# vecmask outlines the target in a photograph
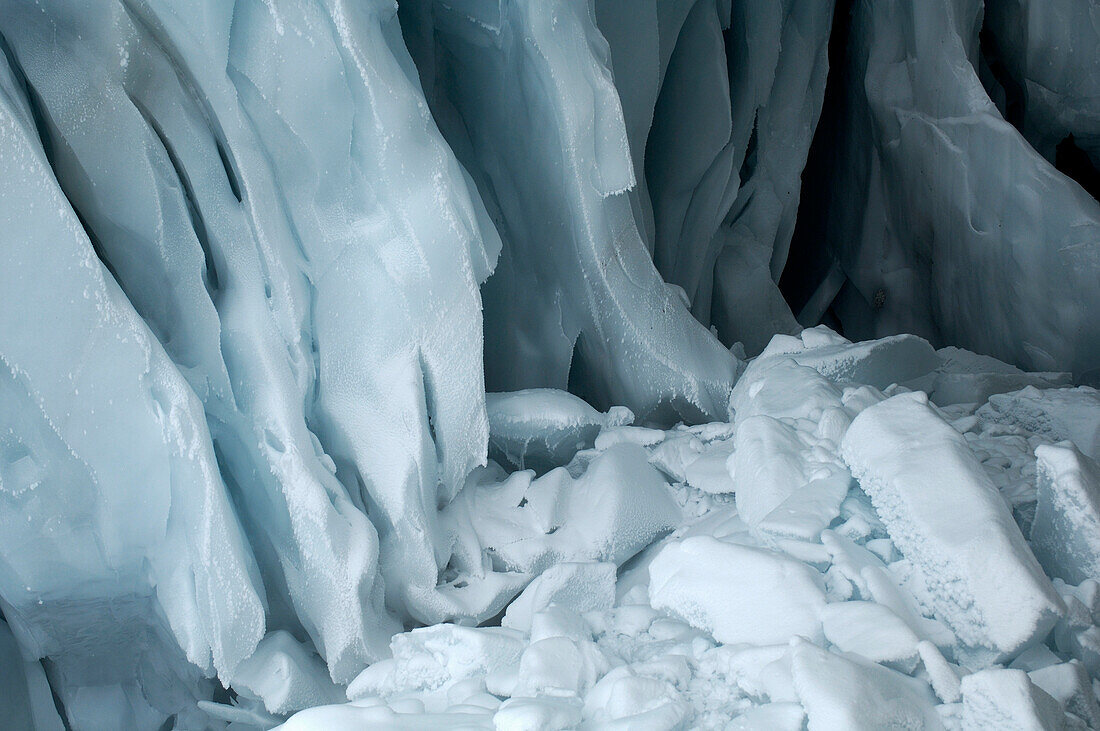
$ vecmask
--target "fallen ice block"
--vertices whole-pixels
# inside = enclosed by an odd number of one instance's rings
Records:
[[[649,568],[650,578],[649,597],[654,608],[667,610],[695,627],[710,632],[718,641],[729,644],[780,644],[797,635],[821,642],[823,635],[819,615],[825,601],[820,575],[810,567],[775,552],[723,542],[707,536],[699,536],[667,544],[653,560]]]
[[[581,476],[574,478],[562,467],[532,481],[529,473],[516,473],[501,483],[470,484],[444,512],[445,519],[457,522],[465,514],[480,545],[498,569],[529,574],[539,573],[555,563],[567,561],[606,561],[619,565],[678,524],[681,515],[664,479],[648,462],[646,454],[638,445],[618,443],[595,457]]]
[[[965,676],[961,682],[963,701],[962,721],[965,729],[1003,729],[1012,728],[1051,731],[1064,728],[1064,714],[1059,702],[1033,683],[1023,670],[990,668]]]
[[[869,385],[882,389],[894,383],[901,383],[929,373],[940,364],[936,353],[927,341],[914,335],[903,334],[878,339],[845,344],[833,344],[810,348],[790,355],[798,364],[812,368],[835,383],[842,385]]]
[[[1065,387],[1071,385],[1071,376],[1067,373],[1045,372],[1027,372],[991,357],[971,352],[960,348],[949,346],[935,351],[941,363],[934,371],[904,384],[912,388],[926,391],[933,402],[940,406],[945,406],[958,403],[985,403],[992,395],[1016,391],[1032,385],[1037,388]]]
[[[242,662],[234,677],[233,686],[239,695],[262,700],[267,710],[274,714],[286,714],[310,707],[346,701],[343,689],[333,683],[323,660],[309,648],[296,640],[292,635],[284,630],[277,630],[264,637],[251,657]]]
[[[1100,460],[1100,390],[1088,387],[1046,389],[1042,390],[1029,386],[1015,392],[990,396],[988,403],[977,410],[977,415],[984,420],[1018,427],[1052,442],[1071,440],[1083,454],[1095,460]]]
[[[1078,584],[1089,578],[1100,579],[1100,465],[1082,454],[1069,441],[1054,445],[1041,445],[1036,448],[1038,495],[1035,517],[1031,530],[1031,543],[1036,557],[1050,576],[1056,576],[1072,584]]]
[[[578,563],[572,562],[558,564],[548,569],[538,577],[510,604],[501,622],[502,626],[518,629],[522,631],[530,631],[533,615],[552,605],[561,605],[579,613],[594,610],[608,610],[613,605],[615,597],[615,565],[610,563],[590,562]]]
[[[1063,603],[1031,553],[1004,500],[972,454],[962,436],[935,413],[922,393],[909,393],[890,398],[866,409],[855,419],[842,442],[842,454],[861,486],[870,496],[896,547],[909,559],[928,590],[935,615],[951,627],[965,646],[965,652],[980,657],[1005,658],[1045,636],[1064,611]]]
[[[601,429],[608,426],[620,426],[633,422],[633,414],[625,407],[614,407],[605,414],[598,411],[578,397],[559,389],[542,388],[508,392],[485,394],[489,425],[489,456],[502,464],[510,464],[518,469],[532,469],[541,474],[552,468],[567,465],[577,451],[592,447]]]
[[[395,635],[391,641],[392,658],[374,664],[359,674],[348,687],[347,696],[353,700],[374,695],[384,697],[415,690],[434,690],[449,682],[474,677],[482,677],[491,672],[518,666],[522,654],[527,644],[523,633],[513,629],[497,627],[464,627],[452,624],[440,624]]]
[[[922,729],[937,730],[943,727],[935,708],[935,698],[927,684],[892,670],[867,662],[859,662],[822,649],[802,640],[796,640],[792,645],[792,670],[796,692],[806,710],[810,731],[823,731],[836,729],[873,731],[886,728]]]

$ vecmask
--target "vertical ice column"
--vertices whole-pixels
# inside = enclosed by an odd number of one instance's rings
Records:
[[[200,402],[93,252],[92,245],[50,172],[19,80],[0,57],[0,168],[9,172],[0,179],[0,395],[0,597],[4,615],[28,656],[51,658],[53,679],[74,727],[156,726],[170,715],[190,709],[205,694],[203,674],[229,679],[240,662],[251,654],[265,630],[261,580],[219,473]]]
[[[312,334],[318,382],[309,402],[318,436],[348,487],[358,494],[379,530],[388,603],[404,615],[429,624],[454,619],[481,621],[497,613],[522,584],[520,577],[462,576],[441,581],[451,556],[449,539],[437,524],[437,509],[451,500],[472,468],[485,462],[488,438],[483,381],[481,302],[478,286],[493,268],[500,245],[495,229],[431,117],[401,35],[393,2],[266,3],[244,0],[235,7],[228,69],[244,110],[270,162],[303,256],[310,289],[308,327]]]
[[[576,0],[432,2],[425,0],[402,6],[402,17],[434,112],[448,141],[472,174],[504,241],[500,264],[485,285],[486,379],[492,391],[544,386],[571,387],[599,408],[624,403],[640,417],[703,419],[723,416],[736,361],[706,330],[693,321],[678,294],[661,280],[651,261],[636,222],[628,193],[636,181],[623,114],[611,74],[608,46],[596,28],[590,4]]]

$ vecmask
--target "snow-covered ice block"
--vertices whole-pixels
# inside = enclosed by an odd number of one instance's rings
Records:
[[[1070,441],[1055,445],[1041,445],[1036,448],[1038,487],[1036,511],[1031,530],[1031,543],[1036,557],[1050,576],[1056,576],[1075,585],[1087,579],[1100,579],[1100,464],[1083,455]]]
[[[259,644],[255,652],[239,666],[233,680],[233,686],[239,694],[262,700],[268,712],[275,714],[288,714],[308,707],[338,703],[345,700],[344,690],[332,682],[323,660],[283,629],[268,634]]]
[[[610,609],[615,599],[616,566],[612,563],[590,562],[565,562],[551,567],[534,580],[517,598],[510,603],[502,620],[501,625],[530,632],[532,616],[552,605],[562,606],[579,613],[589,611]]]
[[[541,731],[563,731],[576,728],[582,720],[581,704],[577,699],[565,697],[519,697],[506,700],[492,718],[492,728],[498,731],[520,731],[524,729],[537,729]]]
[[[619,565],[679,523],[680,512],[659,472],[648,463],[646,452],[636,445],[623,443],[614,445],[591,460],[584,473],[575,479],[562,467],[532,481],[529,473],[517,473],[499,485],[469,485],[445,512],[452,515],[464,510],[482,547],[491,553],[493,562],[512,571],[534,574],[562,561],[607,561]]]
[[[1064,714],[1059,702],[1033,683],[1023,670],[990,668],[965,676],[961,682],[963,698],[962,720],[964,729],[1018,729],[1029,731],[1056,731],[1064,728]]]
[[[509,392],[485,394],[489,425],[489,456],[504,464],[509,464],[518,469],[532,469],[539,473],[567,464],[579,450],[592,447],[597,436],[603,427],[627,425],[633,421],[633,414],[625,407],[614,407],[604,415],[576,396],[558,389],[541,388]]]
[[[282,725],[278,727],[280,731],[316,731],[321,728],[327,731],[362,731],[366,729],[420,730],[449,728],[456,729],[493,729],[492,712],[487,710],[468,708],[460,712],[425,713],[421,711],[398,712],[384,705],[365,706],[349,703],[338,705],[318,706],[301,711],[293,715]]]
[[[816,540],[820,534],[840,513],[840,506],[848,493],[851,477],[844,465],[827,451],[820,448],[819,440],[783,421],[763,415],[740,420],[734,443],[734,450],[726,465],[732,479],[739,514],[749,526],[769,533],[806,540]]]
[[[818,420],[826,409],[840,407],[842,390],[810,367],[800,365],[790,357],[768,358],[761,356],[752,362],[735,385],[730,398],[730,408],[737,426],[753,415],[766,415],[776,418],[807,419]]]
[[[941,729],[942,725],[935,709],[935,699],[927,684],[878,665],[841,656],[800,640],[792,642],[792,670],[796,691],[806,711],[809,731],[854,730],[864,729],[871,731],[887,728],[922,729]]]
[[[510,694],[515,697],[535,697],[541,695],[583,697],[599,678],[609,670],[608,662],[593,643],[558,635],[535,640],[524,651],[520,660],[516,684]]]
[[[654,608],[663,609],[708,632],[722,643],[780,644],[797,635],[820,641],[823,637],[819,613],[826,603],[820,574],[802,563],[771,551],[722,542],[707,536],[698,536],[667,544],[650,564],[650,600]]]
[[[801,365],[811,367],[830,380],[841,385],[869,385],[882,389],[894,383],[900,383],[920,377],[934,370],[941,363],[935,351],[927,341],[914,335],[902,334],[879,339],[850,343],[825,345],[820,347],[808,347],[804,351],[790,354],[792,358]],[[803,340],[808,340],[804,333]]]
[[[1058,663],[1027,672],[1032,682],[1056,700],[1066,712],[1071,713],[1086,723],[1089,728],[1100,728],[1100,710],[1090,677],[1083,664],[1076,661],[1065,663]]]
[[[926,391],[933,402],[940,406],[945,406],[958,403],[985,403],[991,395],[1012,392],[1031,386],[1038,388],[1062,387],[1071,385],[1071,374],[1047,372],[1030,373],[991,357],[949,345],[936,351],[941,363],[933,372],[904,384],[910,387]]]
[[[873,502],[898,549],[909,561],[925,586],[935,615],[947,623],[970,651],[995,658],[1009,657],[1046,634],[1064,611],[1064,605],[1030,551],[1003,499],[967,446],[964,438],[931,409],[923,393],[898,395],[866,409],[854,421],[841,444],[843,457]]]
[[[827,604],[822,611],[822,619],[825,638],[840,650],[857,654],[872,662],[906,666],[904,670],[911,670],[918,654],[918,636],[896,613],[881,604],[867,601],[849,601]]]
[[[1095,460],[1100,460],[1100,390],[1084,386],[1073,388],[1042,389],[1029,386],[1015,392],[990,396],[988,403],[977,410],[977,416],[986,421],[1019,427],[1051,442],[1072,441],[1082,453]]]
[[[516,630],[498,627],[465,627],[453,624],[439,624],[396,635],[391,640],[392,658],[375,663],[359,674],[347,688],[347,697],[353,700],[374,695],[383,697],[414,690],[436,690],[451,681],[484,676],[495,671],[517,666],[526,645],[524,634]]]
[[[689,713],[674,685],[664,679],[639,675],[625,665],[613,670],[599,680],[586,697],[584,705],[585,722],[599,728],[643,728],[666,729],[680,728]]]

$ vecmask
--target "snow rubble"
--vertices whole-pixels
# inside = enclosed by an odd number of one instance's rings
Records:
[[[39,0],[0,0],[0,727],[218,730],[382,728],[604,729],[1100,728],[1100,208],[1097,204],[1096,10],[1090,0]]]
[[[1080,506],[1095,499],[1094,465],[1047,420],[1024,419],[1037,409],[1068,415],[1086,413],[1096,391],[1051,384],[985,397],[995,379],[970,379],[969,401],[937,407],[925,392],[898,383],[930,383],[956,373],[972,375],[981,362],[996,376],[1004,367],[954,350],[938,353],[916,337],[852,343],[823,327],[793,337],[779,334],[751,364],[731,394],[732,421],[657,430],[609,421],[560,467],[545,472],[485,470],[457,498],[493,564],[538,575],[500,619],[484,626],[438,625],[395,635],[390,658],[368,668],[348,686],[349,703],[309,709],[291,717],[282,728],[605,728],[882,729],[1087,728],[1098,722],[1094,679],[1100,657],[1100,592],[1089,551],[1100,530]],[[594,479],[612,493],[624,488],[649,507],[669,500],[670,514],[652,512],[648,529],[600,520],[598,503],[589,501],[574,520],[592,528],[556,541],[570,523],[548,534],[568,495],[587,502],[583,482]],[[599,420],[559,418],[533,422],[531,434],[545,433],[546,421],[567,424]],[[595,534],[627,550],[593,550]],[[542,392],[528,401],[537,411],[553,396]],[[523,422],[513,402],[510,434]],[[1027,473],[1027,492],[1011,477]]]

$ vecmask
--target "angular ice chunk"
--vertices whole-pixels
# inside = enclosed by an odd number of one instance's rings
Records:
[[[797,639],[792,646],[792,671],[796,690],[807,714],[808,728],[814,731],[821,729],[873,730],[887,728],[924,729],[942,729],[942,724],[935,709],[935,700],[927,684],[880,666],[843,657]]]
[[[952,628],[962,642],[976,652],[994,658],[1008,657],[1047,634],[1065,607],[1029,549],[1006,504],[965,443],[964,438],[933,411],[922,393],[898,395],[866,409],[854,421],[842,442],[842,455],[876,507],[894,542],[926,584],[935,614]]]
[[[537,578],[510,604],[501,622],[502,626],[529,632],[533,615],[552,605],[564,606],[575,612],[610,609],[615,600],[615,565],[611,563],[588,562],[584,563],[567,563],[556,564],[548,569]]]
[[[826,603],[820,574],[804,564],[771,551],[722,542],[707,536],[698,536],[667,544],[649,566],[650,578],[649,597],[654,608],[663,609],[708,632],[722,643],[779,644],[797,635],[819,641],[823,638],[819,613]]]
[[[815,541],[820,534],[840,513],[840,505],[848,493],[851,477],[844,465],[819,447],[814,438],[779,420],[766,416],[755,416],[739,421],[734,450],[726,465],[732,478],[739,514],[749,526],[772,534]]]
[[[512,629],[497,627],[464,627],[452,624],[440,624],[395,635],[391,641],[392,658],[374,664],[358,675],[348,687],[347,696],[353,700],[374,695],[384,697],[416,690],[435,690],[452,681],[484,676],[492,672],[517,666],[526,645],[523,633]]]
[[[822,619],[825,638],[842,651],[858,654],[872,662],[900,665],[907,665],[904,670],[911,670],[915,663],[919,638],[897,614],[881,604],[865,601],[848,601],[828,604],[823,610]]]
[[[1100,390],[1088,387],[1048,389],[1041,390],[1031,385],[1015,392],[990,396],[988,403],[977,410],[977,416],[986,421],[1018,427],[1052,442],[1068,440],[1073,442],[1082,453],[1095,460],[1100,460]]]
[[[1082,454],[1069,441],[1055,445],[1041,445],[1036,448],[1038,483],[1038,500],[1031,530],[1031,543],[1036,557],[1050,576],[1056,576],[1076,585],[1089,578],[1100,579],[1100,465]]]
[[[963,709],[962,717],[964,728],[983,729],[1006,728],[1051,731],[1064,728],[1064,714],[1059,702],[1033,683],[1023,670],[991,668],[968,675],[962,679]]]
[[[516,473],[502,484],[470,484],[444,512],[452,521],[465,514],[482,548],[491,556],[494,564],[509,571],[533,574],[562,561],[605,561],[620,564],[677,525],[681,514],[660,474],[648,462],[644,450],[633,444],[618,444],[597,455],[576,479],[561,467],[531,482],[529,473]]]
[[[1063,387],[1071,385],[1071,374],[1050,372],[1030,373],[991,357],[971,352],[957,347],[949,346],[936,351],[941,364],[932,372],[905,385],[927,391],[933,402],[940,406],[945,406],[958,403],[985,403],[991,395],[1020,390],[1030,385],[1039,388]]]
[[[239,666],[234,676],[233,686],[240,695],[261,700],[269,713],[283,715],[314,706],[343,702],[346,698],[343,689],[332,682],[323,660],[283,629],[265,635],[254,653]]]

